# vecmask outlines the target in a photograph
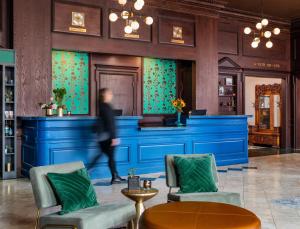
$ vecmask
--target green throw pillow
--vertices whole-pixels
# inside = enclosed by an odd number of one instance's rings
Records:
[[[86,169],[81,169],[71,173],[48,173],[47,176],[51,184],[58,199],[59,204],[63,207],[59,213],[61,215],[78,210],[90,207],[96,206],[98,205],[97,198],[94,188],[90,180],[88,173]]]
[[[218,190],[214,178],[212,168],[212,157],[208,155],[201,157],[191,157],[187,158],[174,156],[174,160],[175,166],[178,177],[180,189],[179,193],[184,193],[207,192],[217,192]]]

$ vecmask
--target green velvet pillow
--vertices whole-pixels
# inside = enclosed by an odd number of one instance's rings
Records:
[[[87,171],[86,169],[81,169],[71,173],[48,173],[47,176],[49,180],[58,199],[59,204],[63,207],[59,213],[61,215],[78,210],[99,205],[97,201],[97,197]]]
[[[178,177],[179,185],[180,189],[179,193],[184,193],[207,192],[217,192],[218,190],[217,186],[214,179],[212,168],[212,157],[208,155],[201,157],[188,157],[190,158],[183,157],[179,157],[175,156],[174,159],[175,166]]]

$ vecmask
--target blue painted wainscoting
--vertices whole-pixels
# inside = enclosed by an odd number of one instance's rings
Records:
[[[122,175],[127,175],[129,168],[136,168],[138,174],[152,173],[164,171],[164,155],[169,154],[214,153],[218,166],[235,164],[248,162],[248,137],[247,116],[191,116],[187,121],[187,125],[183,127],[149,127],[139,128],[138,122],[143,117],[137,116],[130,117],[118,117],[117,121],[118,135],[121,140],[121,144],[116,148],[116,158],[118,171]],[[77,161],[82,160],[87,166],[100,151],[97,140],[97,135],[95,131],[96,117],[75,117],[21,117],[23,130],[22,143],[22,172],[26,177],[30,168],[34,166],[39,166]],[[102,157],[97,166],[92,172],[92,178],[101,178],[110,177],[106,156]]]

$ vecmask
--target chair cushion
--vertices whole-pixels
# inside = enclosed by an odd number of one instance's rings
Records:
[[[58,198],[58,202],[62,205],[62,209],[58,214],[64,214],[81,209],[96,206],[98,205],[97,198],[94,188],[90,180],[87,170],[84,168],[71,173],[48,173],[47,175],[50,182]]]
[[[214,202],[231,204],[237,206],[241,206],[240,195],[239,193],[223,192],[211,192],[207,193],[191,193],[187,194],[171,193],[168,194],[168,200],[171,201],[193,201],[210,202]]]
[[[135,208],[133,203],[124,203],[126,204],[111,205],[97,206],[90,208],[83,209],[63,215],[60,215],[56,213],[40,217],[40,224],[42,228],[46,225],[75,225],[79,229],[87,229],[108,228],[112,228],[120,226],[125,224],[129,221],[134,218],[136,213]]]
[[[175,156],[174,159],[176,170],[178,174],[180,190],[179,192],[182,193],[206,192],[217,192],[218,189],[213,176],[212,165],[212,157],[209,155],[201,157],[193,157],[189,158],[179,157]]]
[[[54,193],[48,178],[47,179],[47,174],[51,172],[62,173],[68,173],[73,172],[79,169],[84,168],[84,166],[83,162],[72,162],[74,163],[69,163],[54,165],[34,167],[30,169],[30,179],[36,204],[38,209],[52,207],[58,205],[57,200]]]

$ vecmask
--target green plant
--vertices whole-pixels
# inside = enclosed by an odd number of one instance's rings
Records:
[[[129,168],[128,171],[128,176],[130,177],[134,177],[136,172],[136,168]]]
[[[58,108],[62,108],[65,109],[65,105],[61,104],[63,103],[64,96],[66,95],[66,89],[64,88],[57,88],[53,90],[54,98],[55,96],[55,101],[57,102]]]

